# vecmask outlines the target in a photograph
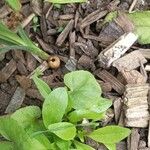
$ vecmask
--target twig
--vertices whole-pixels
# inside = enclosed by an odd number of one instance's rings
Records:
[[[133,1],[129,9],[129,13],[131,13],[133,10],[138,0],[133,0]]]

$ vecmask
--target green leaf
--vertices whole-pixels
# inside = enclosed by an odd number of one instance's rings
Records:
[[[133,23],[135,27],[135,33],[139,36],[138,40],[140,44],[149,44],[150,42],[150,19],[149,21],[150,15],[150,11],[138,11],[136,12],[127,14],[127,15]]]
[[[14,150],[14,147],[12,142],[5,141],[1,141],[0,144],[0,150]]]
[[[94,150],[94,148],[93,148],[88,145],[82,143],[75,140],[74,139],[74,143],[77,149],[80,150]]]
[[[46,127],[48,127],[48,125],[62,121],[62,118],[65,113],[68,103],[68,97],[66,88],[58,88],[54,90],[47,96],[47,97],[44,102],[42,111],[43,121]]]
[[[59,137],[60,138],[64,140],[70,140],[74,139],[74,138],[76,134],[76,129],[75,125],[72,124],[67,122],[61,122],[53,124],[52,124],[48,126],[49,131],[53,133]]]
[[[99,85],[96,80],[92,74],[86,71],[76,71],[69,73],[64,76],[64,82],[66,85],[70,90],[70,95],[72,103],[74,109],[88,109],[92,107],[92,106],[97,104],[100,98],[101,93],[101,89]]]
[[[5,0],[10,6],[10,7],[16,11],[20,11],[21,9],[21,4],[20,0]]]
[[[113,126],[108,126],[98,129],[94,131],[88,135],[87,136],[98,142],[102,143],[106,144],[104,143],[112,144],[117,143],[124,139],[125,138],[130,135],[130,131],[129,129],[118,126],[115,126],[111,125]]]
[[[16,121],[11,118],[7,116],[3,117],[0,117],[0,134],[6,139],[10,141],[15,143],[15,145],[14,145],[16,149],[20,149],[24,150],[25,143],[30,143],[30,139],[29,137],[21,126],[18,125],[17,121]]]
[[[38,76],[33,75],[33,77],[32,78],[34,82],[40,93],[43,97],[44,98],[45,98],[51,93],[51,89],[50,88],[44,81],[37,77]]]
[[[75,123],[79,121],[83,120],[83,118],[90,119],[99,120],[104,118],[105,114],[106,113],[99,113],[93,112],[89,110],[76,110],[72,112],[68,115],[68,119],[71,120],[69,121]]]
[[[41,111],[39,107],[35,106],[27,106],[29,107],[25,107],[18,110],[11,115],[11,119],[12,118],[18,122],[24,129],[31,125],[32,125],[33,122],[37,119],[41,117]]]
[[[46,129],[43,124],[42,120],[37,120],[35,121],[34,121],[26,131],[27,131],[27,132],[30,136],[32,138],[36,140],[40,143],[47,149],[49,149],[51,146],[51,144],[49,140],[44,133],[40,132],[43,131],[47,130]]]
[[[52,3],[56,3],[59,4],[60,2],[60,4],[73,3],[78,3],[87,2],[87,0],[45,0]]]
[[[103,144],[109,149],[107,150],[116,150],[116,144],[107,144],[109,143],[105,144],[107,143]]]
[[[67,141],[60,138],[56,136],[54,139],[54,140],[56,144],[60,150],[71,150],[69,148],[71,144],[71,141]]]

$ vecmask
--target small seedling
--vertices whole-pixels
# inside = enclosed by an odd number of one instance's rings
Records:
[[[7,2],[9,6],[15,11],[19,12],[20,11],[22,6],[20,0],[5,0],[6,2],[6,4]]]
[[[45,60],[47,60],[49,56],[48,54],[35,45],[25,33],[23,29],[20,27],[18,31],[18,35],[17,33],[15,33],[9,29],[2,23],[0,21],[0,44],[2,44],[6,46],[2,48],[0,48],[0,53],[10,51],[8,50],[18,49],[27,51],[32,53],[36,55]]]
[[[39,24],[39,20],[37,16],[36,15],[33,19],[33,23],[32,27],[35,33],[36,31],[37,33],[37,30],[40,25]]]
[[[90,138],[98,142],[102,143],[110,150],[116,150],[116,143],[127,137],[130,133],[129,129],[117,126],[112,125],[104,127],[100,127],[99,124],[100,120],[105,117],[105,112],[112,104],[110,100],[101,97],[102,92],[100,87],[96,80],[92,74],[86,71],[77,71],[66,74],[64,77],[64,81],[65,87],[61,87],[51,90],[49,86],[37,76],[39,73],[34,74],[32,78],[44,99],[42,110],[36,106],[30,106],[22,108],[11,114],[12,115],[0,117],[0,133],[5,140],[0,142],[0,149],[15,150],[19,149],[20,150],[69,150],[73,149],[80,150],[95,150],[91,146],[85,144],[85,139]]]

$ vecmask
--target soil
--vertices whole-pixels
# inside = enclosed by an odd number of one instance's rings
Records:
[[[57,69],[47,69],[42,77],[42,79],[48,83],[50,87],[55,88],[63,85],[63,77],[67,72],[81,69],[89,71],[94,74],[97,80],[101,86],[103,91],[103,96],[112,99],[115,103],[108,113],[108,118],[102,122],[102,125],[113,124],[121,124],[120,117],[121,110],[118,109],[122,99],[125,83],[116,68],[112,67],[108,69],[103,70],[105,74],[99,73],[103,69],[101,68],[97,58],[99,53],[103,50],[115,40],[118,38],[118,34],[122,34],[118,28],[116,32],[108,30],[103,33],[102,24],[103,20],[107,13],[115,10],[127,12],[132,3],[132,0],[118,0],[118,2],[114,0],[88,0],[88,3],[78,4],[55,5],[45,2],[44,4],[41,0],[37,1],[33,0],[22,0],[22,9],[20,14],[15,14],[9,10],[6,14],[2,11],[5,5],[4,1],[0,0],[0,17],[11,29],[15,29],[19,24],[19,22],[23,22],[26,18],[33,13],[35,13],[37,17],[37,23],[32,20],[25,26],[25,31],[31,38],[35,42],[45,51],[51,55],[55,55],[59,57],[61,61],[61,66]],[[23,51],[14,50],[7,53],[4,56],[0,55],[0,115],[16,111],[12,108],[8,110],[11,100],[13,99],[19,102],[14,106],[17,109],[24,106],[31,105],[36,105],[41,106],[43,102],[43,99],[37,90],[32,80],[28,78],[31,72],[41,64],[41,61],[32,55]],[[117,150],[134,150],[138,149],[143,150],[149,150],[147,142],[148,142],[148,127],[144,128],[132,128],[132,137],[129,137],[128,140],[122,142],[117,145]],[[146,10],[150,9],[150,0],[139,0],[133,10]],[[113,77],[118,77],[120,88],[115,87]],[[139,48],[150,48],[150,45],[143,45],[135,44],[134,46]],[[104,150],[105,148],[101,145],[94,144],[95,149]],[[15,95],[17,92],[21,98],[19,101]],[[148,78],[146,82],[149,83],[149,74],[147,74]],[[134,50],[134,47],[130,50],[130,51]],[[134,140],[138,142],[133,143]],[[109,78],[105,78],[106,75]]]

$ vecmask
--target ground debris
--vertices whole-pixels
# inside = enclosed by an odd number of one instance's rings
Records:
[[[16,62],[12,59],[8,62],[10,63],[7,63],[5,67],[0,71],[0,83],[4,82],[13,74],[17,67],[16,66]]]
[[[19,83],[22,88],[26,90],[27,89],[31,87],[31,80],[25,76],[16,75],[16,79]]]
[[[107,68],[105,67],[110,67],[112,63],[123,55],[134,43],[137,39],[137,36],[132,33],[127,33],[129,34],[125,34],[123,35],[117,40],[105,49],[99,54],[98,59],[102,67]]]
[[[97,76],[104,81],[110,83],[113,89],[119,93],[119,94],[123,94],[124,90],[124,86],[120,81],[107,71],[105,70],[100,71],[102,70],[96,70],[95,72],[96,76]]]
[[[146,77],[141,74],[141,73],[136,70],[126,71],[122,70],[121,74],[125,82],[125,84],[133,84],[142,83],[146,83]]]
[[[128,150],[138,150],[138,147],[140,138],[139,129],[135,128],[133,128],[131,132],[131,134],[128,138],[127,145],[128,143]]]
[[[15,92],[12,98],[11,99],[11,100],[5,111],[5,113],[11,113],[18,109],[19,108],[20,108],[23,102],[25,97],[25,93],[24,89],[23,89],[20,87],[18,87]]]
[[[56,41],[56,45],[61,46],[67,37],[69,33],[73,28],[74,24],[74,20],[70,20],[66,27],[65,28],[58,37]]]
[[[137,50],[135,51],[134,51],[130,53],[115,61],[114,61],[112,65],[118,69],[118,71],[120,71],[124,70],[129,71],[135,69],[140,66],[141,66],[141,62],[143,64],[145,64],[147,61],[141,53]]]
[[[139,127],[143,128],[147,127],[149,118],[148,106],[148,102],[147,98],[148,94],[149,86],[148,84],[128,84],[127,86],[126,84],[124,95],[124,103],[125,121],[125,125],[129,127]]]
[[[84,28],[89,25],[96,21],[105,16],[108,12],[107,10],[101,11],[102,10],[97,10],[93,12],[83,19],[81,22],[80,28]]]

